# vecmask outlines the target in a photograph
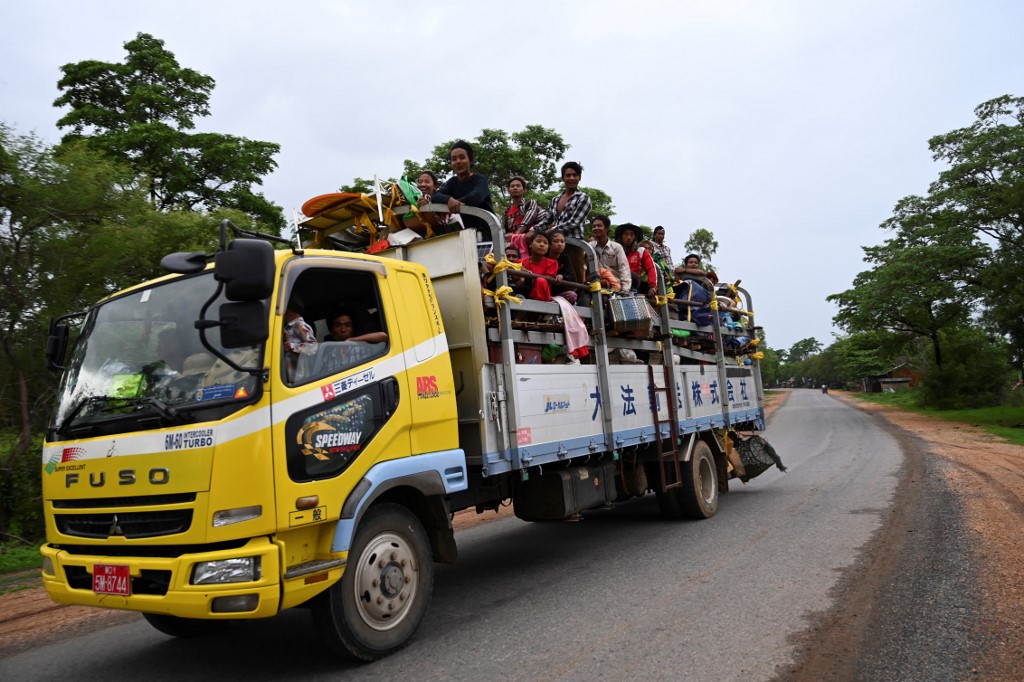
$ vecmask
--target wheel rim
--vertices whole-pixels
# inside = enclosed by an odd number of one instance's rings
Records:
[[[698,474],[699,489],[698,493],[707,507],[712,506],[715,502],[717,486],[717,475],[710,457],[701,457],[698,464],[699,469]]]
[[[382,533],[368,543],[357,563],[354,584],[356,605],[363,621],[374,630],[384,631],[394,628],[407,616],[417,596],[419,585],[419,575],[411,545],[404,537],[393,533]]]

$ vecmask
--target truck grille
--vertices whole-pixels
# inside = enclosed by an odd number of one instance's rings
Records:
[[[52,504],[55,509],[95,508],[142,506],[169,505],[194,502],[196,498],[196,493],[179,493],[175,494],[102,498],[53,500]]]
[[[143,512],[61,514],[54,515],[58,530],[65,535],[93,538],[105,538],[113,536],[122,536],[129,539],[143,538],[175,534],[185,532],[190,526],[193,514],[192,509]]]

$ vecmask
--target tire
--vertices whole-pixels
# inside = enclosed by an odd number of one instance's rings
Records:
[[[690,461],[681,463],[683,486],[671,488],[663,492],[659,490],[660,480],[655,463],[653,472],[648,472],[661,513],[668,519],[708,519],[717,512],[719,493],[716,463],[709,446],[703,441],[697,441]],[[674,482],[674,466],[667,462],[665,466],[669,482]]]
[[[153,628],[166,635],[179,638],[199,638],[209,636],[220,630],[226,621],[219,620],[192,619],[160,614],[142,613],[143,617]]]
[[[719,496],[717,468],[713,453],[705,441],[697,441],[690,462],[683,463],[683,486],[672,491],[678,493],[679,501],[685,518],[700,520],[712,517],[717,511]]]
[[[349,553],[349,560],[342,578],[313,602],[311,610],[315,624],[331,651],[366,661],[378,660],[406,646],[417,629],[427,609],[431,595],[434,569],[429,541],[422,524],[407,508],[395,504],[380,504],[368,510],[355,534]]]

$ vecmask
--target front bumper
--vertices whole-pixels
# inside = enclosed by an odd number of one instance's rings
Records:
[[[40,553],[52,562],[54,573],[42,572],[43,583],[51,599],[60,603],[123,609],[188,618],[207,619],[261,618],[275,615],[279,610],[281,597],[279,548],[266,537],[252,539],[240,548],[185,554],[172,558],[158,557],[104,556],[100,545],[96,547],[96,554],[73,554],[44,543]],[[256,581],[208,585],[189,585],[194,565],[199,562],[258,556],[261,566],[261,577]],[[95,594],[92,590],[92,574],[96,564],[129,565],[132,587],[130,596]],[[254,609],[242,612],[214,612],[214,599],[224,597],[240,597],[254,595],[259,599]]]

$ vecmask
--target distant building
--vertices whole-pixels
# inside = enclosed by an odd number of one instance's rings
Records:
[[[921,372],[916,366],[909,363],[904,363],[894,367],[883,374],[869,375],[862,379],[863,391],[869,393],[875,393],[907,390],[921,382]]]

